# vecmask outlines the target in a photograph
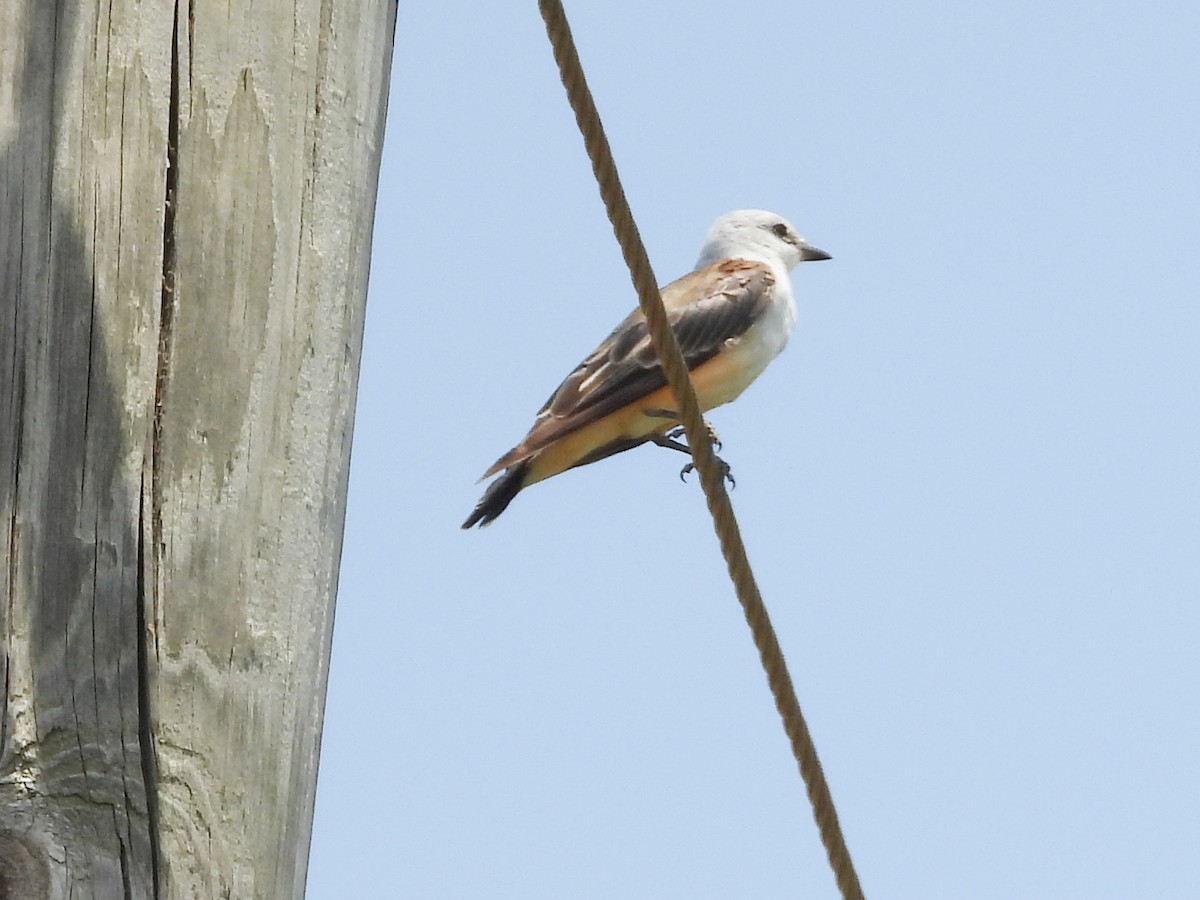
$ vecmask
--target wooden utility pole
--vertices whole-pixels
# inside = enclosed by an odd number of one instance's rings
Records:
[[[395,14],[392,0],[4,0],[0,7],[0,542],[0,900],[56,898],[289,898],[304,894],[375,197]]]

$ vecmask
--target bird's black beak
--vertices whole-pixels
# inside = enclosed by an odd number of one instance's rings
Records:
[[[801,261],[819,261],[832,259],[831,255],[822,250],[806,244],[800,248]]]

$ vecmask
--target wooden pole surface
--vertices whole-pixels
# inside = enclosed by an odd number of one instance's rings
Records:
[[[8,0],[0,5],[0,613],[0,900],[55,898],[281,898],[303,896],[338,566],[370,244],[395,15],[394,0],[176,0]]]

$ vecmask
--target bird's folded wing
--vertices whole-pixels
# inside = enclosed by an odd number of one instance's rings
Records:
[[[539,412],[534,425],[523,441],[491,467],[485,478],[533,454],[563,436],[588,425],[644,397],[666,384],[665,376],[655,354],[641,310],[628,316],[559,386]],[[671,325],[690,371],[717,355],[726,341],[746,333],[770,303],[776,280],[769,266],[759,262],[729,258],[692,273],[661,289]]]

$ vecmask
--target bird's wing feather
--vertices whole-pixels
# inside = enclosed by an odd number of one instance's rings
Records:
[[[539,412],[535,424],[523,441],[493,466],[488,476],[534,453],[558,439],[652,393],[667,383],[655,354],[643,314],[638,310],[625,319],[559,386]],[[770,303],[776,280],[769,266],[751,260],[727,259],[689,274],[661,290],[669,319],[690,371],[718,354],[724,343],[745,333]]]

